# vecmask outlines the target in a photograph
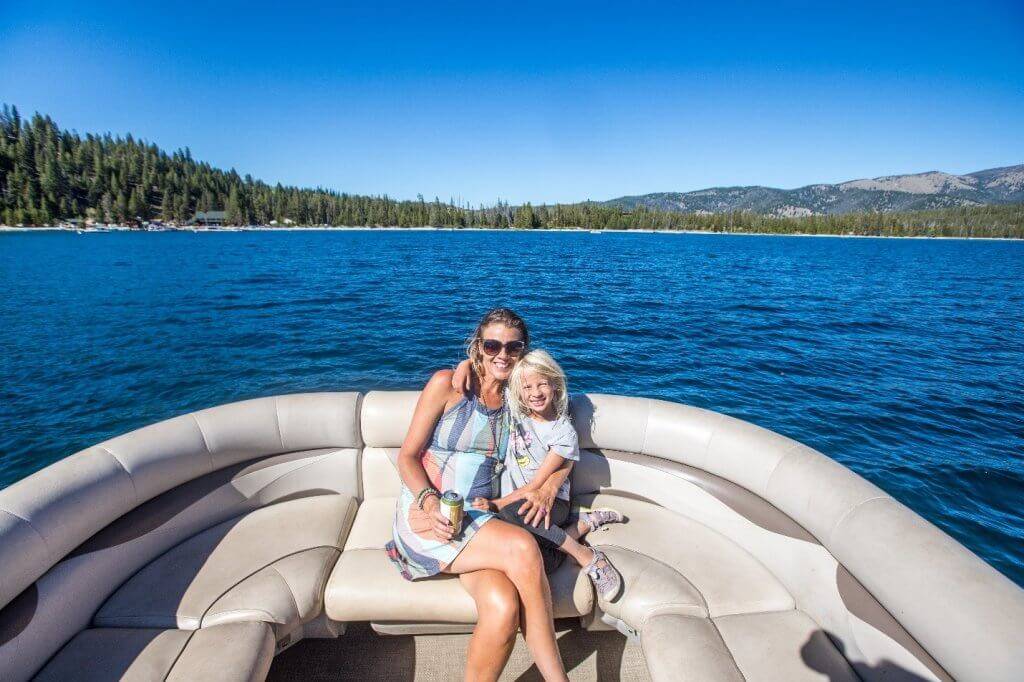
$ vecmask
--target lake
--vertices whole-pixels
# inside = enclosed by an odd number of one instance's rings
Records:
[[[432,371],[461,360],[465,338],[481,314],[497,304],[512,307],[528,320],[536,345],[550,350],[570,373],[570,389],[658,397],[723,412],[800,440],[850,467],[945,530],[1024,586],[1024,242],[857,239],[571,232],[311,231],[203,233],[3,233],[0,242],[0,488],[90,444],[176,414],[235,400],[287,392],[420,387]]]

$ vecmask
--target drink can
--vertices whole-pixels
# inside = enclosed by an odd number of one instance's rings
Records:
[[[443,493],[440,500],[440,507],[442,512],[451,523],[457,534],[460,531],[464,514],[464,499],[459,493],[450,490]]]

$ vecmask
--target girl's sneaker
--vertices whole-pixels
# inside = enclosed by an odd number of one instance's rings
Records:
[[[580,514],[581,520],[588,525],[590,532],[596,531],[599,527],[612,523],[623,523],[624,517],[620,512],[610,509],[597,509],[586,512]]]
[[[609,602],[613,601],[618,597],[622,587],[622,579],[620,574],[610,562],[604,553],[597,549],[593,549],[594,558],[584,569],[594,586],[600,598]]]

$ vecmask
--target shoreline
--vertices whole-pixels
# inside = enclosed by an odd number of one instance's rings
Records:
[[[246,232],[346,232],[376,231],[395,232],[403,231],[438,232],[491,232],[508,233],[551,232],[634,234],[703,235],[779,237],[796,237],[866,239],[992,241],[1024,241],[1022,237],[970,237],[911,235],[907,236],[842,234],[740,232],[696,230],[618,229],[593,230],[588,228],[534,228],[528,229],[477,227],[444,227],[424,226],[408,227],[386,226],[278,226],[260,225],[213,228],[205,227],[163,228],[155,230],[146,230],[125,226],[110,226],[100,229],[88,229],[56,226],[34,227],[24,227],[0,225],[0,233],[59,232],[94,234],[113,232],[149,233],[168,232],[217,233]]]

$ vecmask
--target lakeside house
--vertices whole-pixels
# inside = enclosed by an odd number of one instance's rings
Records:
[[[193,217],[191,224],[209,227],[220,227],[224,225],[225,211],[198,211]]]

